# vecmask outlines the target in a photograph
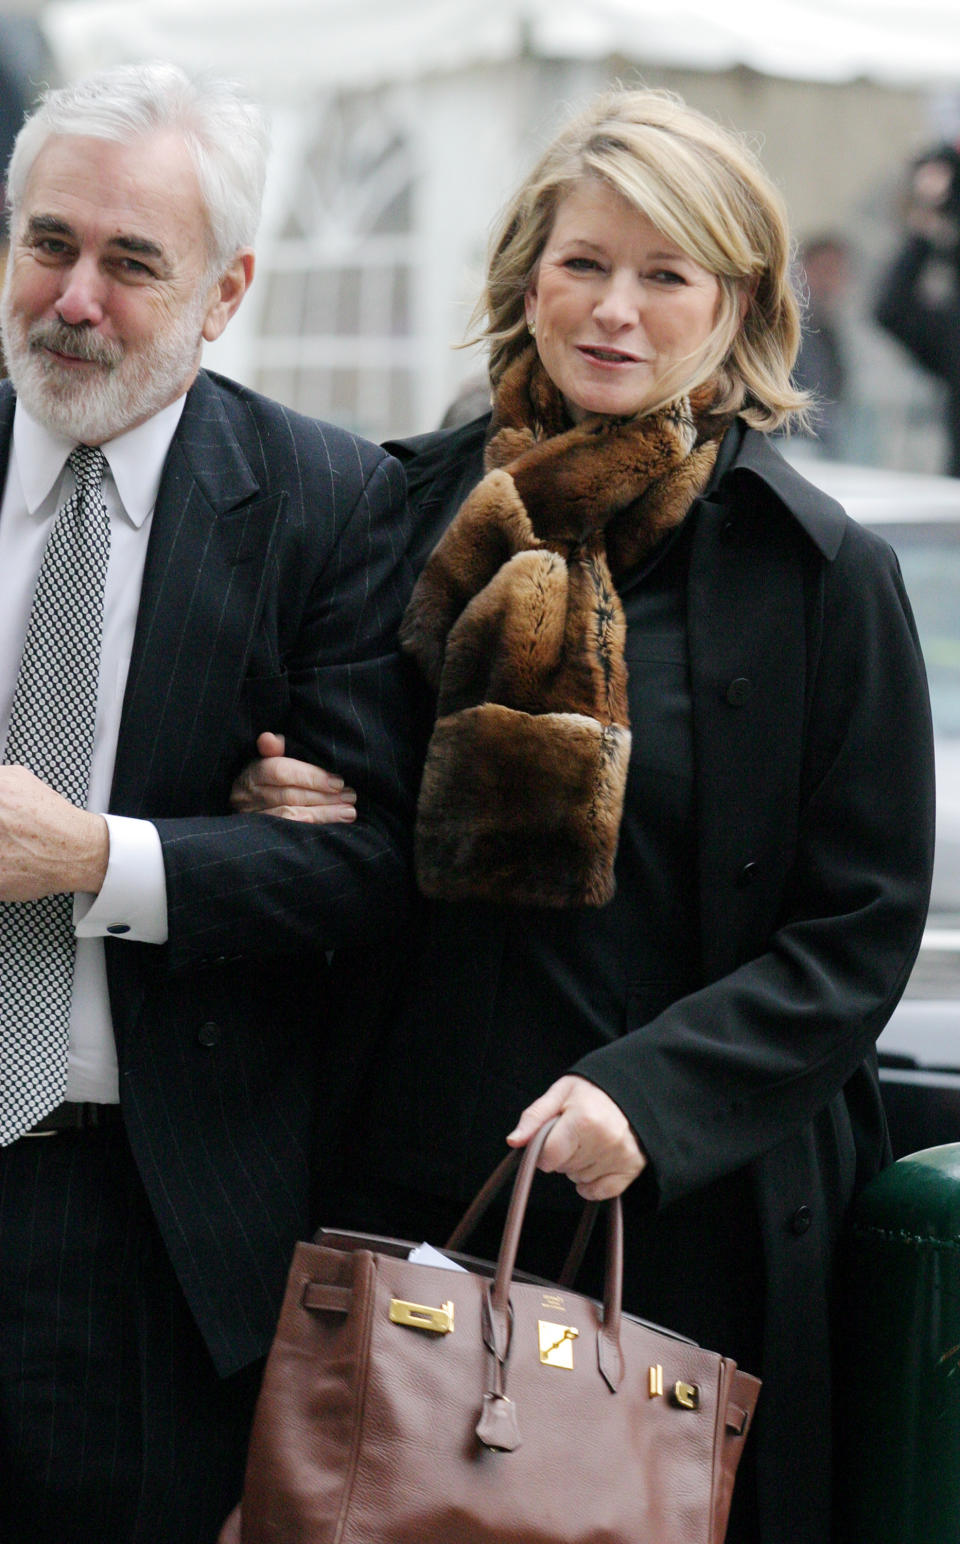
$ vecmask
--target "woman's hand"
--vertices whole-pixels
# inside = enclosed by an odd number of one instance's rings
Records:
[[[262,813],[313,823],[353,822],[356,818],[356,792],[345,786],[342,779],[318,767],[285,756],[284,736],[266,732],[259,735],[256,745],[262,759],[249,763],[233,784],[230,796],[231,805],[235,812]]]
[[[587,1201],[607,1200],[621,1194],[645,1168],[647,1160],[622,1110],[603,1090],[577,1075],[564,1075],[524,1111],[514,1131],[509,1134],[506,1142],[515,1147],[525,1146],[540,1127],[554,1116],[560,1117],[542,1149],[538,1167],[545,1172],[561,1172],[575,1184],[578,1194]]]

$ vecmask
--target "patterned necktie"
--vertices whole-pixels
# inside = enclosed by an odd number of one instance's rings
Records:
[[[105,584],[110,544],[109,521],[101,487],[106,463],[101,449],[80,445],[69,456],[77,487],[58,512],[45,548],[27,628],[11,711],[4,763],[24,765],[78,808],[86,805],[95,723]],[[14,1141],[63,1100],[66,1085],[70,1006],[75,949],[71,894],[60,894],[25,903],[0,903],[0,1147]]]

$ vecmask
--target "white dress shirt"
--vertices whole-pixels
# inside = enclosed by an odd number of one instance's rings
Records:
[[[108,933],[130,940],[161,944],[167,937],[166,887],[159,834],[151,823],[107,814],[110,846],[107,875],[98,897],[76,896],[74,918],[78,940],[71,1006],[67,1099],[111,1103],[119,1098],[116,1052],[107,990],[103,938]],[[163,465],[183,408],[183,396],[143,424],[102,446],[110,470],[103,481],[111,538],[105,597],[96,722],[87,809],[105,813],[109,801],[123,698],[131,655],[150,527]],[[74,478],[65,461],[75,445],[38,424],[17,402],[10,459],[0,510],[0,752],[5,744],[20,658],[44,548],[57,510],[73,490]]]

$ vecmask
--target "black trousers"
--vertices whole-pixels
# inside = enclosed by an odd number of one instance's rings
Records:
[[[246,1443],[261,1370],[260,1366],[223,1381],[218,1377],[184,1300],[154,1222],[121,1125],[20,1140],[0,1152],[0,1541],[4,1544],[213,1544],[225,1516],[240,1495]]]

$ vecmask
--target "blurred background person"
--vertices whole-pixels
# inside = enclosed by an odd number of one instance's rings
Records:
[[[836,460],[845,457],[848,441],[848,395],[850,374],[844,325],[844,308],[849,303],[852,275],[850,243],[840,234],[824,233],[805,241],[798,255],[798,278],[804,303],[800,352],[792,376],[799,389],[810,393],[814,404],[811,415],[815,441],[822,454]]]
[[[919,157],[910,169],[903,209],[904,234],[900,247],[882,278],[875,307],[876,321],[905,347],[915,361],[943,382],[945,425],[949,442],[945,472],[960,477],[960,141],[943,144]]]

